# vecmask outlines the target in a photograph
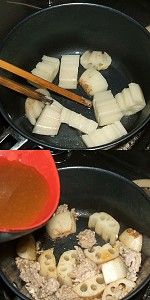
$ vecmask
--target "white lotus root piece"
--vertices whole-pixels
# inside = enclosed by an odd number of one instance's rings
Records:
[[[33,133],[37,134],[55,136],[53,135],[57,135],[58,132],[61,124],[60,115],[61,117],[61,108],[58,107],[55,102],[51,105],[47,104],[44,108],[37,121],[33,129]]]
[[[87,134],[93,132],[98,127],[98,123],[92,120],[85,117],[80,114],[70,110],[64,107],[63,108],[61,114],[61,122],[64,123],[68,124],[69,126],[81,131],[82,132]]]
[[[87,51],[83,53],[80,59],[80,62],[82,66],[86,69],[90,68],[94,68],[99,71],[99,70],[103,70],[108,68],[111,63],[112,59],[111,58],[106,52],[100,51]]]
[[[42,111],[45,106],[46,105],[42,102],[28,97],[25,102],[25,112],[26,116],[32,125],[35,125],[36,121],[36,120],[40,115]],[[36,91],[48,97],[50,97],[50,93],[45,89],[36,89]]]
[[[36,249],[35,240],[32,234],[30,234],[25,236],[24,236],[19,239],[17,243],[16,250],[18,256],[22,258],[27,259],[32,261],[33,259],[35,262],[36,258]]]
[[[100,273],[89,278],[84,281],[73,287],[73,291],[80,297],[84,299],[88,299],[98,297],[101,295],[104,290],[106,286],[104,282],[104,279],[102,275]]]
[[[119,250],[117,246],[112,246],[108,243],[102,246],[94,246],[91,250],[85,249],[84,252],[85,256],[92,260],[93,261],[97,264],[101,264],[108,261],[112,260],[119,256]]]
[[[118,235],[120,227],[119,223],[110,215],[104,212],[98,212],[100,213],[95,213],[93,214],[89,217],[88,226],[90,229],[94,229],[97,234],[101,236],[104,241],[110,241],[110,244],[113,246],[118,238]]]
[[[123,115],[118,105],[116,100],[113,95],[111,91],[109,90],[110,91],[99,92],[95,94],[94,93],[93,103],[94,111],[96,119],[99,125],[102,126],[110,124],[120,120],[121,119]]]
[[[116,100],[119,107],[123,114],[124,115],[130,115],[134,114],[143,109],[146,105],[145,99],[141,88],[139,84],[134,83],[130,83],[128,86],[128,88],[124,88],[121,92],[115,95]]]
[[[59,214],[54,215],[48,222],[46,226],[47,233],[48,233],[50,237],[54,240],[60,237],[68,236],[69,234],[77,232],[76,231],[76,222],[74,214],[70,211],[65,211]]]
[[[80,56],[78,55],[62,55],[60,67],[59,78],[59,86],[66,89],[76,89],[77,87],[78,72],[79,64],[79,60]]]
[[[33,74],[50,82],[52,82],[55,78],[58,73],[59,69],[60,62],[58,58],[52,57],[50,57],[45,55],[42,57],[42,61],[38,62],[35,67],[31,72]],[[30,81],[31,84],[35,86],[38,86],[38,84],[33,83]]]
[[[142,236],[138,231],[131,229],[133,228],[129,228],[127,229],[119,236],[119,240],[126,246],[131,249],[135,251],[140,252],[142,248]]]
[[[57,274],[56,261],[55,257],[53,253],[54,249],[52,248],[47,250],[46,250],[39,256],[38,261],[40,264],[40,272],[39,270],[40,275],[44,276],[45,277],[51,277],[57,279]]]
[[[112,299],[118,300],[123,298],[129,293],[136,287],[136,284],[133,282],[125,278],[124,279],[113,281],[115,282],[111,283],[106,287],[102,296],[102,300],[109,300],[107,299],[114,300]]]
[[[69,275],[72,272],[73,268],[76,264],[76,259],[77,253],[76,255],[76,250],[67,250],[69,251],[65,251],[61,256],[58,263],[57,269],[58,279],[61,285],[65,285],[72,286],[72,280]]]
[[[104,276],[105,283],[108,284],[116,280],[118,280],[126,277],[126,267],[124,262],[120,256],[110,261],[103,263],[101,267],[103,276]]]
[[[94,69],[95,68],[89,68],[91,69],[87,69],[81,76],[79,80],[79,82],[82,87],[88,95],[92,96],[96,93],[98,92],[107,90],[108,86],[108,84],[106,80],[101,73]]]
[[[82,135],[82,139],[86,146],[89,147],[96,147],[105,144],[109,143],[121,137],[126,134],[128,133],[120,121],[118,121],[112,124],[108,125],[107,125],[102,128],[99,128],[92,132],[87,135]]]

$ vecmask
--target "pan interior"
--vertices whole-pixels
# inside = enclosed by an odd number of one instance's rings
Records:
[[[144,93],[147,104],[145,108],[140,112],[129,117],[123,117],[122,122],[129,134],[132,134],[139,129],[149,116],[150,110],[150,88],[147,75],[150,68],[150,40],[148,35],[140,25],[128,17],[114,10],[101,6],[82,4],[76,4],[72,5],[64,5],[50,8],[35,14],[28,18],[16,27],[8,36],[1,47],[0,54],[1,59],[5,60],[26,70],[31,71],[41,59],[43,55],[53,56],[59,58],[64,54],[81,54],[87,50],[95,50],[106,51],[112,58],[112,64],[107,70],[101,71],[108,82],[109,87],[112,91],[114,95],[119,92],[131,82],[139,83]],[[58,136],[50,137],[32,134],[32,127],[26,118],[24,109],[25,97],[18,94],[5,88],[1,88],[0,93],[1,104],[0,105],[2,113],[11,125],[25,136],[39,144],[55,148],[68,149],[86,149],[82,141],[80,132],[62,123]],[[53,97],[66,107],[91,119],[94,119],[93,109],[90,109],[59,96],[51,93]],[[26,81],[1,70],[1,74],[25,84]],[[79,85],[76,91],[72,91],[87,98],[87,96]],[[79,77],[83,73],[84,69],[80,66],[79,73]],[[54,83],[58,84],[58,75]]]
[[[95,212],[104,211],[110,214],[117,219],[121,226],[120,233],[126,228],[131,227],[139,231],[143,236],[142,265],[139,276],[140,284],[138,290],[142,288],[142,287],[148,279],[150,272],[150,239],[149,230],[150,222],[149,218],[150,204],[146,195],[138,188],[127,180],[117,175],[99,169],[78,167],[74,168],[60,169],[59,171],[62,189],[61,196],[61,204],[68,203],[69,209],[74,208],[78,214],[77,227],[77,233],[64,238],[58,239],[55,241],[50,240],[44,227],[34,233],[35,240],[41,242],[41,249],[47,249],[54,246],[54,253],[58,262],[60,255],[65,251],[73,249],[77,242],[76,235],[87,228],[89,215]],[[3,273],[3,277],[10,284],[14,283],[17,288],[16,292],[24,295],[30,298],[25,288],[24,284],[19,277],[19,272],[16,267],[15,263],[16,251],[16,241],[14,241],[2,244],[0,251],[0,267]],[[104,243],[100,237],[96,236],[98,244],[103,245]],[[131,299],[127,297],[126,299]]]

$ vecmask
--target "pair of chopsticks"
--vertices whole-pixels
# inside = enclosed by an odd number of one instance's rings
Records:
[[[90,108],[92,106],[92,102],[90,100],[86,99],[83,97],[71,92],[56,85],[43,79],[24,70],[9,63],[5,61],[0,59],[0,68],[1,68],[19,76],[48,89],[54,92],[81,104]],[[0,77],[0,84],[4,86],[20,93],[29,97],[40,101],[52,103],[53,102],[52,98],[43,95],[38,92],[24,86],[24,85],[17,83],[14,81],[1,76]]]

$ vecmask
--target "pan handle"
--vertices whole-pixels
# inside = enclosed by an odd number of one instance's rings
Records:
[[[18,133],[14,132],[16,131],[12,129],[14,128],[8,127],[2,134],[0,137],[0,147],[1,149],[16,150],[21,149],[23,145],[27,143],[28,141],[29,140],[23,137]]]
[[[17,150],[21,149],[24,150],[28,149],[33,150],[41,150],[44,148],[40,145],[37,145],[37,144],[25,138],[18,133],[11,127],[9,126],[2,134],[0,137],[0,149],[3,150]],[[55,151],[50,147],[48,148],[47,148],[51,153],[53,157],[56,164],[59,164],[64,162],[69,159],[71,155],[71,151],[69,150],[61,150]]]

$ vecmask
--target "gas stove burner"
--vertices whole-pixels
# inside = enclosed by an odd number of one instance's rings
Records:
[[[70,157],[71,155],[71,151],[67,150],[59,150],[61,151],[57,150],[52,150],[51,153],[54,159],[57,164],[60,164],[67,161]]]

